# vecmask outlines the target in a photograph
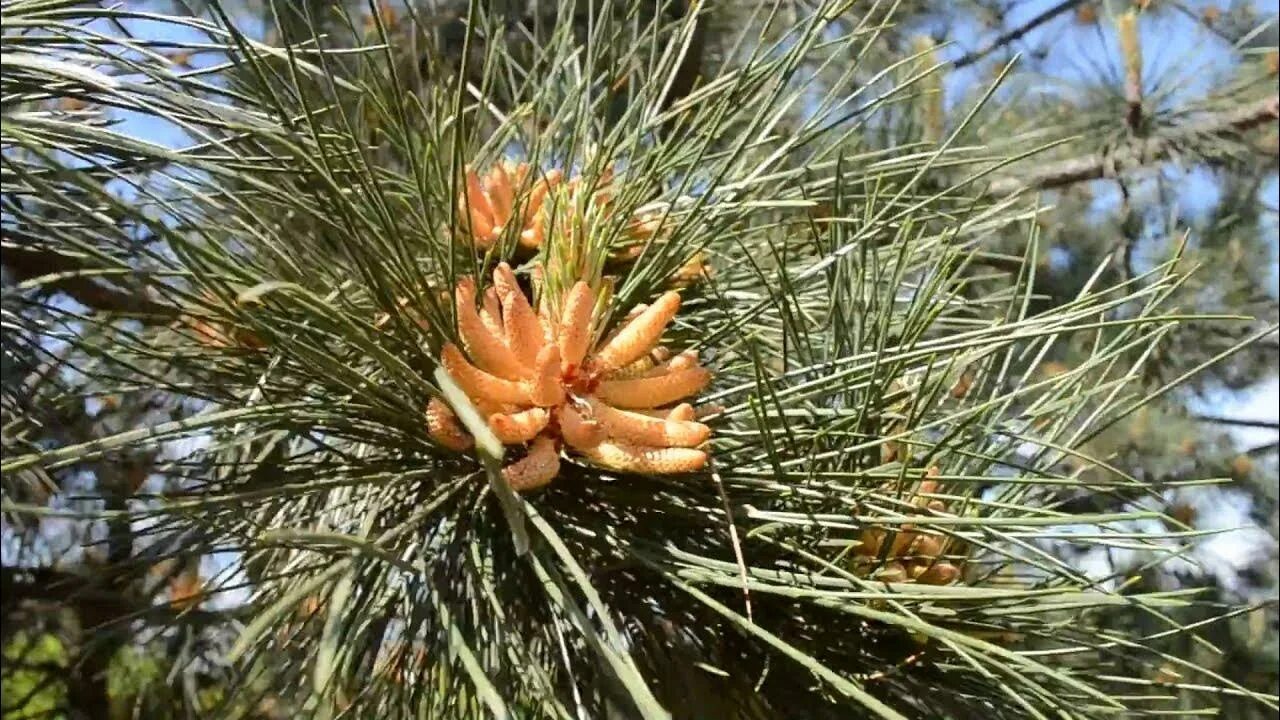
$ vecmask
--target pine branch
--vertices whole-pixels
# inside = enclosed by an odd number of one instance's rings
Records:
[[[1247,449],[1244,454],[1254,457],[1270,454],[1280,450],[1280,441],[1275,441]]]
[[[993,182],[987,191],[990,196],[1004,196],[1021,192],[1053,189],[1088,180],[1093,180],[1115,175],[1123,171],[1150,165],[1168,159],[1178,147],[1205,136],[1225,137],[1237,133],[1244,132],[1280,118],[1280,96],[1275,96],[1231,110],[1209,115],[1166,135],[1137,141],[1113,153],[1096,153],[1051,164],[1024,176],[1003,178]]]
[[[6,565],[0,568],[0,587],[3,591],[3,605],[7,614],[10,608],[24,602],[36,602],[70,604],[91,604],[99,611],[106,614],[123,615],[136,611],[140,606],[125,599],[118,588],[110,587],[103,577],[85,575],[48,568],[27,568]]]
[[[700,76],[706,41],[706,20],[698,19],[695,24],[687,51],[676,70],[668,93],[662,98],[661,107],[665,111],[691,93]],[[692,3],[688,0],[679,0],[668,6],[668,12],[673,20],[681,20],[688,15]],[[668,130],[674,129],[674,119],[669,125]]]
[[[793,119],[788,109],[807,105],[897,116],[889,95],[863,105],[851,84],[794,82],[795,71],[836,56],[874,63],[858,23],[839,36],[826,20],[845,4],[829,0],[774,47],[775,21],[753,13],[737,37],[708,36],[726,76],[698,86],[699,26],[646,22],[663,7],[702,8],[685,0],[628,0],[619,12],[595,13],[596,3],[565,3],[529,58],[507,46],[508,19],[474,4],[461,34],[468,77],[500,98],[473,105],[461,83],[418,94],[421,112],[403,113],[397,57],[322,49],[320,26],[304,15],[296,39],[308,52],[268,52],[226,17],[200,52],[223,51],[233,62],[195,77],[170,74],[128,48],[118,57],[89,32],[75,47],[142,70],[160,84],[166,106],[117,92],[125,107],[221,136],[230,118],[253,116],[226,153],[195,155],[180,187],[136,178],[172,211],[166,232],[149,258],[152,279],[131,280],[134,225],[153,201],[112,197],[97,176],[66,186],[86,188],[86,199],[51,197],[30,238],[4,240],[53,258],[28,257],[32,292],[121,293],[167,303],[159,277],[259,287],[275,300],[237,311],[271,332],[271,353],[220,352],[195,336],[149,333],[91,345],[85,385],[56,396],[144,388],[164,398],[208,399],[221,406],[194,418],[112,415],[106,433],[35,431],[5,467],[97,471],[198,436],[211,441],[166,471],[184,482],[181,501],[141,508],[174,548],[128,547],[120,525],[115,562],[73,573],[0,567],[0,620],[57,609],[123,643],[142,628],[190,624],[194,595],[153,593],[155,561],[234,553],[252,597],[209,619],[247,620],[229,653],[224,708],[257,703],[257,669],[282,704],[348,714],[412,715],[418,699],[379,680],[380,666],[423,687],[446,687],[462,696],[441,719],[543,705],[554,715],[708,716],[835,713],[907,718],[929,710],[953,717],[1023,717],[1148,702],[1117,694],[1111,676],[1152,677],[1164,656],[1102,653],[1089,661],[1008,651],[1004,639],[1031,637],[1075,645],[1116,637],[1145,650],[1148,631],[1129,620],[1100,627],[1094,607],[1160,611],[1181,601],[1146,587],[1121,595],[1078,573],[1067,552],[1030,554],[1006,533],[1015,523],[1027,541],[1061,536],[1054,526],[1087,522],[1101,530],[1070,539],[1072,549],[1112,548],[1106,531],[1147,515],[1108,503],[1086,516],[1047,516],[1062,458],[1137,408],[1113,390],[1135,376],[1176,319],[1141,298],[1165,298],[1181,281],[1170,261],[1135,283],[1088,289],[1071,302],[1028,312],[1021,278],[993,278],[974,296],[966,256],[993,231],[1023,241],[1022,209],[1002,202],[971,220],[953,212],[972,200],[911,182],[879,189],[881,152],[823,116]],[[546,419],[554,464],[515,441],[482,456],[441,446],[423,409],[448,385],[435,351],[450,342],[523,352],[548,339],[522,293],[540,263],[577,253],[579,229],[605,231],[631,248],[642,207],[666,207],[635,261],[578,327],[606,337],[610,314],[657,295],[669,269],[697,251],[717,260],[663,329],[650,323],[666,301],[628,332],[714,355],[717,369],[696,403],[714,410],[714,477],[672,482],[558,457],[560,420]],[[522,220],[503,182],[475,184],[488,163],[510,178],[500,158],[556,169],[586,192],[559,185],[545,207],[576,196],[566,228],[540,211],[527,229],[545,241],[534,260],[511,240],[471,253],[482,220]],[[496,451],[552,467],[551,487],[521,503],[537,541],[525,558],[512,550],[511,527],[475,476]],[[819,242],[779,245],[775,223],[812,192],[830,193],[832,216],[874,218],[875,232],[834,224]],[[1067,368],[1005,383],[995,373],[1060,339],[1082,349]],[[471,309],[448,291],[468,272],[480,292],[481,270],[501,259],[522,272],[494,283],[498,304]],[[672,682],[688,675],[722,678],[705,693],[758,699],[761,709],[713,711]],[[1108,466],[1077,489],[1088,499],[1144,490],[1143,480]],[[691,87],[669,139],[652,143],[653,107]],[[663,440],[690,427],[618,413],[614,429]],[[92,140],[96,156],[125,157],[152,152],[126,131]],[[50,156],[69,141],[47,132],[40,116],[18,115],[34,150]],[[526,385],[470,367],[470,382],[523,398]],[[925,180],[937,156],[910,153],[892,171]],[[394,137],[364,162],[364,122]],[[206,83],[244,78],[223,106],[208,97]],[[611,442],[628,459],[664,458],[677,447],[642,450]],[[316,532],[315,512],[342,503],[333,532]],[[121,207],[127,227],[103,227],[94,207]],[[77,701],[103,695],[87,664]],[[65,328],[35,324],[33,344],[66,336]],[[45,216],[77,228],[73,244],[44,226]],[[610,94],[595,78],[644,78]],[[1071,596],[1064,605],[1036,589],[1047,580]],[[470,401],[458,403],[473,430],[486,427]],[[930,687],[962,687],[925,708]],[[585,42],[567,13],[587,8]],[[566,378],[553,354],[539,378]],[[1056,606],[1087,620],[1062,628]],[[1019,259],[990,253],[989,261],[1022,270]],[[662,360],[661,377],[694,354]],[[749,590],[751,616],[731,607]],[[394,648],[384,630],[410,627]],[[748,671],[768,664],[768,683]],[[367,518],[352,535],[345,518]]]
[[[212,624],[235,618],[243,613],[244,609],[212,610],[200,608],[183,609],[155,603],[149,598],[136,593],[130,584],[113,582],[110,566],[93,568],[98,571],[85,574],[46,567],[22,567],[5,565],[0,567],[0,615],[6,626],[22,612],[25,605],[60,605],[72,609],[80,616],[91,620],[87,625],[96,626],[146,617],[151,622],[161,625],[181,615],[184,622],[196,624]]]
[[[1192,416],[1197,421],[1230,426],[1280,430],[1280,422],[1267,420],[1259,420],[1200,414],[1197,414]]]
[[[1021,38],[1036,28],[1081,4],[1084,0],[1064,0],[1056,5],[1049,8],[1029,20],[1025,23],[1002,34],[983,47],[962,56],[953,63],[953,68],[961,68],[979,61],[1004,46]]]
[[[62,292],[81,304],[100,312],[121,313],[136,315],[144,322],[163,325],[178,316],[178,310],[174,306],[158,303],[136,293],[115,288],[79,274],[89,268],[72,257],[48,250],[24,246],[8,246],[0,257],[0,264],[12,272],[20,282],[51,275],[60,276],[42,284],[42,288]]]

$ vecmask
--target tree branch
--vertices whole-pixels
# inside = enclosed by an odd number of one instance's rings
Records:
[[[1245,450],[1245,454],[1252,457],[1255,457],[1277,452],[1280,448],[1280,441],[1277,441],[1250,448]]]
[[[1082,0],[1063,0],[1032,18],[1022,25],[1012,29],[994,38],[991,42],[977,50],[967,53],[952,63],[954,68],[960,68],[977,62],[998,49],[1021,38],[1036,28],[1063,13],[1073,9],[1084,1]]]
[[[1211,423],[1230,426],[1257,428],[1280,430],[1280,422],[1268,420],[1257,420],[1209,415],[1199,414],[1191,416],[1196,420]]]
[[[62,292],[81,304],[100,312],[121,313],[148,317],[139,317],[145,322],[163,324],[177,317],[177,307],[152,301],[138,293],[130,292],[101,283],[92,278],[79,274],[90,268],[73,257],[45,249],[22,245],[9,245],[0,256],[0,261],[20,282],[52,275],[58,275],[40,286],[46,289]]]
[[[1049,164],[1024,176],[997,179],[991,183],[987,194],[994,196],[1004,196],[1021,192],[1058,188],[1082,181],[1100,179],[1119,172],[1155,163],[1167,159],[1179,145],[1207,135],[1223,137],[1246,131],[1280,118],[1280,96],[1275,96],[1228,111],[1208,115],[1171,133],[1134,142],[1110,155],[1098,153]]]
[[[109,586],[101,576],[97,577],[41,567],[31,568],[4,566],[0,568],[0,591],[4,600],[0,605],[5,616],[15,607],[27,602],[52,603],[74,606],[91,606],[101,614],[122,616],[137,611],[140,605],[122,594],[119,588]]]
[[[700,75],[705,45],[706,23],[705,18],[695,18],[695,23],[688,49],[676,70],[668,94],[662,98],[661,107],[665,111],[675,102],[687,97],[693,89]],[[678,21],[686,18],[690,12],[691,0],[678,0],[667,6],[668,15],[674,20]]]
[[[171,625],[180,617],[182,622],[193,624],[215,624],[243,615],[244,608],[212,610],[200,608],[180,608],[152,601],[149,596],[137,593],[137,588],[130,584],[135,578],[122,578],[122,583],[113,583],[109,576],[110,566],[95,568],[98,572],[84,574],[45,567],[18,567],[6,565],[0,567],[0,614],[6,634],[18,623],[10,622],[27,606],[60,605],[74,610],[87,627],[96,628],[130,620],[145,619],[158,626]]]

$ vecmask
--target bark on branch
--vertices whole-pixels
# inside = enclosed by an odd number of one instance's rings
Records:
[[[177,307],[156,302],[146,297],[139,291],[131,291],[109,285],[82,274],[91,268],[75,258],[51,250],[23,245],[9,245],[0,254],[0,262],[21,282],[47,276],[55,276],[40,286],[45,289],[64,293],[79,303],[99,312],[122,313],[139,316],[141,320],[164,324],[178,317]]]
[[[1024,175],[997,179],[991,183],[987,194],[994,196],[1004,196],[1020,192],[1053,189],[1083,181],[1099,179],[1116,175],[1124,171],[1153,164],[1168,159],[1177,148],[1202,139],[1206,136],[1226,137],[1249,130],[1280,118],[1280,95],[1230,110],[1209,115],[1163,136],[1147,138],[1133,143],[1111,154],[1099,153],[1052,163]]]

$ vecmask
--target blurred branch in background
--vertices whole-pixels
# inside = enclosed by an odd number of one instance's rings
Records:
[[[1084,0],[1062,0],[1056,4],[1046,9],[1020,25],[1005,31],[977,50],[965,54],[951,63],[954,68],[962,68],[973,64],[1019,40],[1046,23],[1084,4]]]
[[[999,179],[991,183],[988,192],[996,197],[1020,192],[1037,191],[1061,188],[1072,184],[1114,176],[1120,173],[1151,166],[1169,159],[1176,152],[1194,149],[1198,142],[1214,138],[1230,138],[1280,119],[1280,97],[1273,96],[1231,110],[1200,115],[1156,136],[1137,139],[1113,151],[1053,162],[1025,174]]]
[[[1240,418],[1226,417],[1198,414],[1192,416],[1195,420],[1222,425],[1227,425],[1241,427],[1249,427],[1280,430],[1280,422]]]
[[[0,257],[0,265],[11,272],[17,281],[32,284],[47,293],[63,293],[80,304],[99,312],[134,315],[147,322],[162,324],[172,321],[178,316],[178,309],[173,306],[155,302],[142,291],[132,291],[102,282],[92,266],[78,258],[51,250],[5,242]]]

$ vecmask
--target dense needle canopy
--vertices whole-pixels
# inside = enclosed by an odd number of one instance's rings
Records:
[[[931,43],[917,43],[907,60],[883,61],[894,18],[887,2],[853,13],[845,2],[752,5],[691,82],[684,59],[700,49],[713,9],[653,13],[651,2],[558,3],[554,23],[524,22],[481,2],[452,17],[371,6],[351,16],[336,3],[271,3],[272,31],[259,33],[220,1],[196,17],[26,0],[4,3],[4,250],[59,260],[70,272],[28,276],[5,296],[5,357],[61,358],[67,381],[34,402],[25,385],[5,386],[4,513],[29,528],[57,514],[99,523],[120,573],[152,577],[131,607],[100,622],[104,639],[137,621],[174,645],[172,677],[212,677],[207,698],[191,688],[180,701],[222,717],[272,711],[299,717],[1114,718],[1227,696],[1270,709],[1277,701],[1163,649],[1162,641],[1193,632],[1174,617],[1189,607],[1220,617],[1238,613],[1185,592],[1084,575],[1063,550],[1144,551],[1153,568],[1184,555],[1197,533],[1164,509],[1160,487],[1088,448],[1175,385],[1146,371],[1184,322],[1233,324],[1180,311],[1170,300],[1188,281],[1180,250],[1121,277],[1096,266],[1075,296],[1048,305],[1038,290],[1041,206],[996,187],[1018,151],[959,139],[1000,96],[997,74],[950,129],[924,109],[925,132],[904,142],[880,141],[940,85]],[[146,396],[145,410],[87,442],[51,434],[48,414],[104,398]],[[90,504],[48,503],[30,492],[103,466],[120,477]],[[66,98],[176,127],[191,141],[170,149]],[[103,29],[158,22],[180,40],[150,42]],[[1247,325],[1237,340],[1184,376],[1227,357],[1273,329]],[[1063,512],[1064,496],[1106,499],[1096,512]],[[1072,366],[1046,372],[1046,361],[1065,344],[1079,351]],[[172,60],[179,50],[209,57],[194,70]],[[150,481],[127,471],[141,457],[155,470]],[[1123,608],[1147,624],[1107,624]],[[72,301],[47,302],[46,285]]]

